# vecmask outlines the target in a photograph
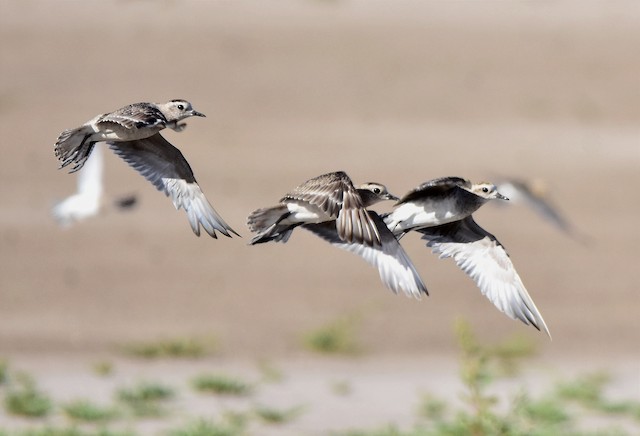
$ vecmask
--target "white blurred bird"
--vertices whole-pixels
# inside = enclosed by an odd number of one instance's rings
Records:
[[[99,212],[102,200],[103,192],[103,146],[97,145],[83,167],[78,173],[77,180],[77,189],[76,193],[57,203],[52,209],[52,214],[59,225],[66,227],[95,215]]]
[[[96,144],[93,151],[82,168],[77,173],[77,189],[75,193],[55,204],[51,211],[53,217],[61,227],[68,227],[98,214],[104,205],[104,153],[102,144]],[[137,195],[131,194],[114,199],[113,204],[117,210],[129,210],[138,203]]]
[[[493,199],[509,200],[498,191],[495,185],[488,183],[474,184],[467,180],[456,177],[445,177],[428,181],[409,192],[397,202],[393,211],[384,216],[384,221],[392,232],[399,238],[411,230],[419,232],[432,250],[442,258],[451,257],[462,270],[473,279],[483,294],[501,311],[511,318],[533,326],[539,330],[543,330],[550,336],[547,326],[515,269],[503,245],[491,234],[479,226],[472,218],[472,214],[487,202]]]

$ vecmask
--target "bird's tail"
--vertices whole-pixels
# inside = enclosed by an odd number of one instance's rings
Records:
[[[257,209],[250,214],[248,218],[247,224],[251,232],[258,233],[250,242],[251,245],[272,241],[281,242],[287,242],[295,226],[288,224],[281,224],[279,223],[289,215],[289,211],[285,205],[280,205],[272,207]]]
[[[59,136],[54,147],[55,155],[61,163],[60,168],[63,168],[71,164],[74,164],[70,172],[75,172],[82,168],[92,151],[95,143],[88,140],[94,132],[91,128],[85,125],[78,128],[63,131]]]

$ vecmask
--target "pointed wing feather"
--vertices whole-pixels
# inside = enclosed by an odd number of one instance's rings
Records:
[[[305,224],[303,227],[337,247],[355,254],[361,257],[368,263],[378,269],[380,277],[385,286],[395,293],[403,290],[407,296],[420,298],[423,293],[428,295],[427,289],[410,259],[399,243],[380,218],[375,212],[369,211],[369,216],[376,226],[382,240],[380,246],[374,247],[355,242],[351,243],[346,242],[339,237],[334,220],[318,224]]]
[[[228,237],[232,233],[237,234],[222,218],[209,203],[196,181],[193,173],[188,163],[180,151],[163,138],[159,133],[147,138],[133,141],[109,143],[110,148],[156,187],[170,197],[176,209],[183,208],[187,214],[189,222],[195,234],[199,236],[201,225],[210,236],[216,238],[215,229]]]
[[[336,222],[336,228],[341,239],[349,243],[361,243],[373,247],[378,247],[382,244],[380,234],[376,224],[366,210],[358,193],[355,189],[344,191],[343,203]]]
[[[431,249],[442,258],[451,257],[464,272],[472,278],[485,296],[501,311],[513,319],[518,319],[527,324],[531,324],[539,330],[542,329],[551,337],[547,326],[520,278],[505,249],[494,236],[483,229],[469,216],[463,220],[435,227],[418,230]]]
[[[279,201],[284,202],[290,200],[303,201],[318,207],[331,217],[337,219],[337,225],[338,235],[346,242],[357,242],[366,244],[370,246],[379,246],[381,242],[376,226],[367,214],[363,203],[357,190],[346,173],[339,171],[322,175],[309,180],[296,188]]]
[[[285,195],[280,201],[294,200],[303,201],[316,206],[333,218],[337,218],[343,203],[343,195],[345,191],[355,190],[351,181],[347,175],[343,172],[333,172],[316,177],[309,180],[300,185],[290,192]]]

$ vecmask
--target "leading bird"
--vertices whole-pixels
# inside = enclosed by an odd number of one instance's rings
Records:
[[[393,211],[384,216],[384,222],[396,237],[400,238],[409,231],[418,231],[432,250],[442,258],[451,257],[462,270],[473,279],[484,295],[501,311],[510,317],[532,325],[539,330],[543,330],[551,337],[546,324],[519,276],[504,247],[493,235],[482,228],[474,221],[472,214],[488,201],[495,199],[508,200],[508,198],[499,193],[495,185],[488,183],[474,183],[458,177],[444,177],[431,180],[410,191],[398,201]]]

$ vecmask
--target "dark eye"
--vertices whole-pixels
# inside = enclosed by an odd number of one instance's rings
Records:
[[[184,105],[180,104],[178,106],[177,104],[177,108],[180,110],[184,110],[185,109]]]
[[[381,189],[379,188],[374,188],[373,191],[375,194],[379,194],[381,191]]]
[[[490,190],[486,187],[483,187],[482,190],[484,193],[488,193],[489,191]]]

